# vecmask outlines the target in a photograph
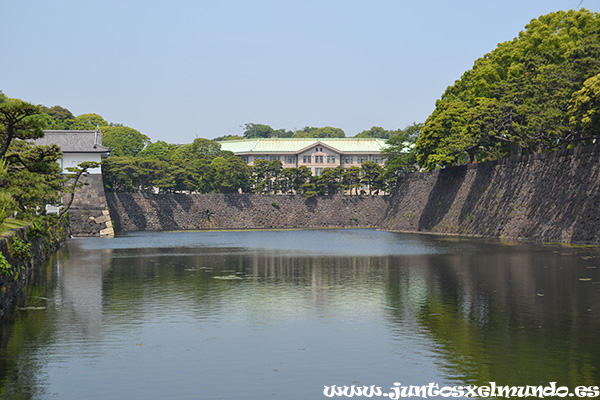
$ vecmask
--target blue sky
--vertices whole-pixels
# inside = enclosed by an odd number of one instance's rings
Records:
[[[531,19],[550,12],[577,8],[581,0],[506,0],[500,1],[394,0],[251,0],[192,1],[186,0],[153,1],[149,0],[29,0],[0,2],[3,31],[2,58],[0,65],[0,88],[6,95],[46,106],[61,105],[76,114],[98,113],[110,122],[121,123],[139,130],[154,141],[163,140],[173,143],[188,143],[194,139],[196,128],[200,137],[211,138],[228,134],[242,134],[245,122],[262,123],[289,130],[306,126],[332,126],[342,128],[350,137],[375,125],[395,130],[426,119],[444,90],[473,65],[474,60],[493,50],[498,43],[514,39]],[[600,0],[584,0],[580,6],[596,12],[600,11]]]

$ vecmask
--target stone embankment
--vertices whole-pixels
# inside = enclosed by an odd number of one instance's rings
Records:
[[[302,196],[240,194],[208,194],[204,195],[117,193],[106,192],[106,196],[114,223],[114,227],[117,232],[148,230],[242,229],[285,228],[369,227],[377,227],[389,204],[388,196],[336,196],[307,199]]]
[[[80,179],[84,186],[76,190],[75,197],[72,205],[68,212],[73,236],[114,236],[114,231],[110,214],[107,203],[101,174],[91,174]]]
[[[600,244],[600,146],[590,146],[548,154],[476,164],[424,173],[418,173],[402,176],[380,228],[392,231],[470,235],[552,242]]]
[[[0,274],[0,320],[8,311],[14,307],[15,300],[21,290],[27,286],[31,275],[43,265],[47,257],[55,253],[60,246],[70,235],[69,224],[64,220],[48,225],[36,225],[19,228],[0,239],[0,251],[12,268],[12,272]]]

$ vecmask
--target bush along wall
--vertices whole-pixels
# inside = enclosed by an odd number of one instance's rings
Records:
[[[39,268],[48,256],[57,250],[70,234],[69,220],[53,218],[42,222],[35,222],[28,226],[20,228],[8,234],[0,239],[0,319],[14,307],[15,300],[22,288],[28,284],[29,278],[35,268]]]

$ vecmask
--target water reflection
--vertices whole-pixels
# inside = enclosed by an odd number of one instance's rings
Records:
[[[433,381],[443,384],[496,382],[511,385],[542,384],[553,380],[570,387],[600,384],[600,346],[595,338],[600,327],[599,249],[397,234],[367,230],[333,230],[329,231],[182,232],[132,234],[111,240],[75,239],[35,277],[38,282],[21,298],[22,306],[43,305],[45,310],[20,310],[3,326],[0,372],[2,397],[30,399],[77,398],[216,398],[261,399],[268,397],[295,399],[322,398],[323,385],[360,383],[387,387],[398,380],[406,384],[425,384]]]

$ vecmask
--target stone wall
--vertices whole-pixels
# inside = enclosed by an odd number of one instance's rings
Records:
[[[567,150],[547,155],[543,154],[515,159],[476,164],[424,173],[416,173],[401,177],[390,206],[379,228],[387,230],[409,232],[424,232],[498,237],[553,242],[600,244],[600,146],[591,146],[572,150]]]
[[[210,194],[206,195],[117,193],[106,192],[106,196],[114,223],[116,232],[147,230],[239,229],[285,228],[362,227],[377,227],[388,206],[388,196],[335,196],[307,199],[301,196],[238,194]]]
[[[30,226],[20,228],[7,234],[0,239],[0,252],[10,264],[14,272],[13,277],[5,274],[0,275],[0,319],[9,311],[14,307],[15,300],[21,290],[28,285],[31,274],[42,266],[46,258],[55,252],[60,246],[70,235],[69,224],[63,219],[50,225],[44,225],[40,227],[43,229],[35,229]],[[17,239],[30,246],[26,257],[14,253],[14,244]]]
[[[114,234],[111,218],[107,203],[101,174],[90,174],[80,179],[80,183],[84,183],[83,187],[77,189],[75,193],[75,197],[72,205],[68,212],[73,236],[113,236]]]

